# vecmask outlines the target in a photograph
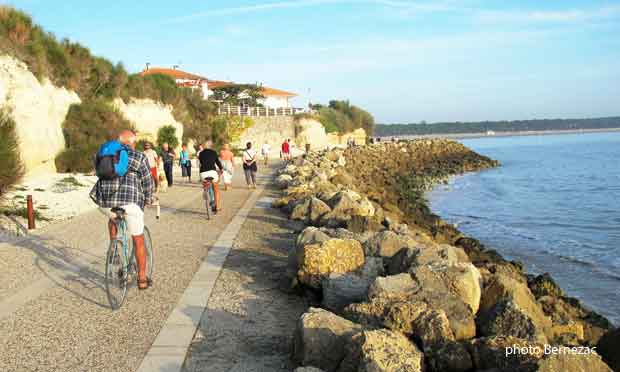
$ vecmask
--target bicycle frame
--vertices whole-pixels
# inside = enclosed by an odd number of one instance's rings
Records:
[[[123,266],[125,271],[129,274],[130,265],[133,259],[134,255],[134,248],[132,243],[131,247],[131,251],[129,251],[129,236],[127,232],[127,224],[125,220],[124,216],[118,216],[114,220],[116,225],[117,231],[116,240],[120,241],[122,245],[123,249],[123,260],[124,258]]]
[[[213,186],[213,182],[209,180],[204,180],[203,183],[203,192],[206,191],[208,195],[210,204],[213,204],[215,201],[215,195]]]

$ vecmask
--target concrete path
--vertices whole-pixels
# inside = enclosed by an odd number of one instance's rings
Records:
[[[271,201],[278,191],[267,189],[247,218],[240,230],[213,291],[184,365],[183,372],[277,372],[292,371],[291,356],[293,330],[299,317],[307,307],[304,297],[284,293],[279,288],[287,267],[287,253],[297,237],[290,228],[287,218],[278,210],[270,208]]]
[[[49,227],[33,236],[0,245],[0,371],[136,371],[180,300],[187,295],[186,289],[216,240],[248,199],[255,200],[259,191],[246,190],[240,171],[236,173],[233,191],[223,192],[224,212],[208,222],[205,218],[200,186],[196,184],[182,184],[174,186],[161,196],[162,214],[160,221],[155,220],[153,211],[148,211],[146,220],[155,243],[155,262],[154,287],[146,291],[131,288],[123,308],[117,311],[110,310],[105,294],[103,279],[104,254],[107,248],[106,219],[97,211]]]

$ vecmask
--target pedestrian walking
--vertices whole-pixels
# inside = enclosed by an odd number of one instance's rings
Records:
[[[160,159],[156,151],[152,147],[151,143],[147,142],[144,146],[144,150],[143,152],[147,159],[152,177],[154,182],[155,189],[157,189],[158,181],[158,173],[157,171]]]
[[[256,174],[258,169],[257,164],[257,153],[252,148],[252,144],[253,143],[249,142],[246,144],[246,148],[243,153],[243,167],[248,188],[256,188]]]
[[[188,177],[188,183],[191,183],[191,161],[189,153],[187,149],[187,145],[183,143],[182,148],[182,150],[180,154],[179,164],[180,164],[182,171],[182,177]]]
[[[219,155],[223,168],[223,172],[222,177],[224,184],[224,190],[227,190],[232,187],[232,180],[234,172],[234,155],[230,148],[230,144],[224,144],[221,150]]]
[[[173,185],[173,164],[176,154],[173,149],[169,148],[169,144],[165,142],[162,146],[162,152],[161,156],[163,163],[164,167],[164,171],[169,188]]]
[[[261,153],[263,157],[265,166],[266,165],[268,165],[269,155],[271,151],[271,147],[266,141],[261,148]]]
[[[284,141],[281,146],[281,156],[282,158],[285,162],[290,160],[290,139]]]

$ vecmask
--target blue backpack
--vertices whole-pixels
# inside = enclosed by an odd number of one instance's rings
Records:
[[[96,176],[101,179],[110,180],[114,179],[118,177],[122,177],[128,172],[128,147],[115,140],[111,140],[101,145],[96,156],[95,165]]]

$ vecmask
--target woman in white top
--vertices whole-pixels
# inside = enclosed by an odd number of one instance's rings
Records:
[[[261,153],[263,157],[265,166],[266,165],[268,165],[268,160],[271,149],[270,145],[266,142],[265,142],[262,147],[261,149]]]
[[[246,145],[246,149],[243,153],[243,167],[248,188],[256,188],[257,156],[256,152],[252,148],[252,143],[248,142]]]

